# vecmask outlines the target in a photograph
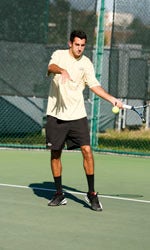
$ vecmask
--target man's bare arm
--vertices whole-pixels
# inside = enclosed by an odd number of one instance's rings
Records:
[[[48,71],[47,75],[49,76],[51,73],[56,74],[61,74],[62,75],[62,79],[64,83],[66,80],[72,80],[68,72],[66,72],[68,71],[64,69],[55,64],[51,64],[49,65],[48,66]]]
[[[119,108],[123,108],[123,106],[122,102],[118,99],[111,95],[100,86],[94,86],[96,87],[92,87],[91,90],[93,92],[98,96],[106,100],[107,102],[108,100],[111,104],[115,106],[115,105]]]
[[[61,73],[65,70],[64,69],[59,67],[59,66],[55,64],[52,64],[48,65],[48,73],[47,73],[49,77],[50,73],[59,74],[63,74]]]

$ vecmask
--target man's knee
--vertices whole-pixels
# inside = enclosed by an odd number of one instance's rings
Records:
[[[90,146],[88,145],[83,146],[81,147],[82,153],[84,156],[92,157],[92,151]]]

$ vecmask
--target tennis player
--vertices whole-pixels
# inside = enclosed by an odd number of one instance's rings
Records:
[[[87,180],[88,188],[86,199],[90,204],[92,209],[96,211],[102,211],[102,205],[94,188],[94,162],[92,150],[90,144],[90,137],[86,112],[84,102],[83,91],[86,85],[98,96],[106,100],[120,108],[123,108],[121,101],[112,96],[104,90],[96,79],[93,65],[89,58],[83,55],[87,40],[86,32],[75,30],[70,34],[69,48],[65,50],[56,50],[52,55],[48,65],[48,75],[52,74],[52,81],[50,85],[50,90],[48,98],[47,113],[46,136],[46,142],[47,146],[51,151],[51,168],[56,188],[56,192],[53,198],[48,203],[49,206],[55,206],[68,204],[62,189],[62,167],[61,158],[62,150],[66,144],[68,151],[76,148],[80,148],[83,156],[83,164]]]

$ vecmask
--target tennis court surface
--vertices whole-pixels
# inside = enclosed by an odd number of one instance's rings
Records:
[[[150,225],[150,158],[135,157],[112,155],[94,154],[95,160],[95,183],[96,191],[100,194],[100,198],[104,208],[103,212],[96,212],[91,210],[86,203],[84,197],[87,190],[87,185],[82,163],[82,157],[80,152],[64,152],[62,160],[63,162],[63,182],[68,202],[67,206],[51,207],[47,206],[48,199],[50,199],[54,192],[53,180],[49,165],[49,151],[43,151],[4,150],[0,150],[0,167],[1,171],[0,178],[0,250],[10,249],[13,250],[28,250],[32,249],[41,250],[51,249],[56,250],[60,249],[65,250],[94,250],[98,249],[105,250],[148,250],[150,245],[150,236],[149,238]]]

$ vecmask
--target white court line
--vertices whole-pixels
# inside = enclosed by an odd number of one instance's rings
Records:
[[[55,189],[41,188],[37,187],[33,187],[18,185],[6,184],[0,183],[0,186],[7,187],[17,188],[30,189],[36,190],[47,191],[55,191]],[[119,200],[130,201],[144,203],[150,203],[150,201],[148,200],[143,200],[135,199],[120,197],[116,196],[102,195],[98,195],[103,198],[114,199]],[[87,193],[79,192],[72,191],[66,190],[64,189],[65,192],[68,193],[80,195],[84,195]]]

